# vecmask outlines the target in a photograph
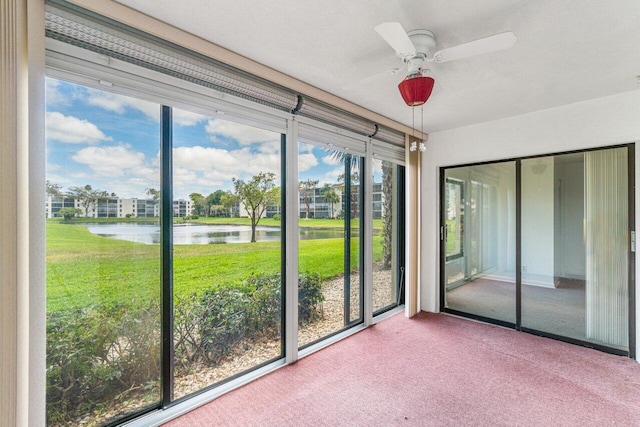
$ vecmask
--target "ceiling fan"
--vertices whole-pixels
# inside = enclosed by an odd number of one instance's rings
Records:
[[[407,68],[407,76],[399,85],[399,89],[407,105],[415,106],[424,104],[431,94],[435,81],[433,77],[422,75],[427,71],[424,66],[426,62],[442,63],[497,51],[508,49],[516,42],[516,35],[509,31],[436,51],[436,44],[434,35],[431,31],[419,29],[406,32],[399,22],[386,22],[375,27],[376,32],[394,49],[398,57],[401,58]],[[393,74],[399,73],[401,69],[393,70]]]

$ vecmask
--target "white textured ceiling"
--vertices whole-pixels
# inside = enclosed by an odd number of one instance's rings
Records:
[[[510,50],[439,64],[433,64],[431,68],[441,88],[424,106],[424,131],[431,132],[512,116],[632,90],[640,90],[640,4],[640,0],[458,0],[273,0],[269,1],[247,0],[117,0],[124,4],[303,81],[407,125],[412,126],[412,110],[403,103],[396,86],[402,76],[385,76],[366,84],[351,84],[361,79],[401,65],[391,48],[373,30],[381,22],[398,21],[407,30],[423,28],[435,33],[437,48],[441,49],[506,31],[513,31],[519,38]],[[420,117],[416,115],[416,127],[420,127]]]

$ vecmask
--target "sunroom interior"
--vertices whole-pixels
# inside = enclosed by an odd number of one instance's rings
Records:
[[[437,2],[238,2],[107,0],[9,0],[2,3],[2,167],[0,319],[1,417],[11,425],[63,425],[67,423],[156,425],[397,314],[412,317],[421,312],[447,313],[640,360],[635,347],[640,334],[636,293],[635,224],[638,219],[636,180],[640,169],[634,143],[640,139],[640,5],[631,0],[615,4],[543,1]],[[421,72],[436,79],[433,91],[425,105],[407,106],[397,89],[410,67],[374,29],[383,22],[399,22],[405,30],[429,29],[439,50],[510,31],[516,36],[511,48],[447,62],[428,61]]]

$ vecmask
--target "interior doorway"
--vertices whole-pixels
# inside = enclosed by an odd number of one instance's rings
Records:
[[[586,151],[557,154],[497,162],[442,168],[441,174],[441,310],[620,354],[633,356],[635,352],[632,330],[634,290],[633,275],[634,252],[633,171],[633,146],[623,146]]]

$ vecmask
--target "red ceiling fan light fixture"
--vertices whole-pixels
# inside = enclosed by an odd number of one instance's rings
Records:
[[[401,95],[405,103],[409,106],[413,107],[423,105],[427,101],[431,94],[434,86],[435,80],[431,77],[419,75],[410,76],[406,77],[398,86]]]

